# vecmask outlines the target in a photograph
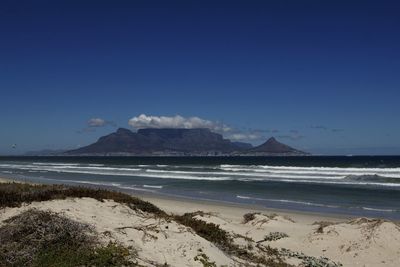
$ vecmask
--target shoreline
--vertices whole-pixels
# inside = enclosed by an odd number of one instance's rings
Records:
[[[220,201],[208,199],[200,199],[187,197],[153,193],[141,191],[129,192],[118,190],[112,187],[100,186],[100,188],[121,192],[134,196],[149,202],[170,213],[180,213],[180,209],[173,209],[170,207],[178,207],[186,212],[195,212],[200,210],[205,211],[221,211],[225,212],[234,211],[236,216],[238,212],[277,213],[289,216],[297,215],[298,216],[313,218],[318,218],[322,220],[330,219],[336,221],[342,221],[361,217],[360,216],[344,214],[323,212],[316,212],[266,207],[261,205],[224,201]],[[0,183],[14,182],[19,183],[42,184],[40,183],[35,183],[25,180],[24,181],[8,177],[0,177]],[[99,186],[90,185],[89,188],[99,188]]]
[[[185,209],[185,212],[195,212],[200,210],[205,211],[214,211],[229,212],[233,210],[237,212],[241,211],[265,213],[278,213],[284,215],[294,215],[299,216],[334,220],[337,221],[342,221],[357,218],[360,216],[354,216],[343,214],[316,212],[312,212],[284,209],[271,208],[260,205],[254,204],[239,203],[233,202],[204,199],[198,199],[180,196],[174,196],[158,194],[147,193],[139,192],[131,195],[152,203],[164,210],[168,212],[179,213],[179,209]]]

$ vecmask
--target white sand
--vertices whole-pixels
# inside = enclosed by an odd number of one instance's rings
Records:
[[[197,214],[196,218],[217,224],[223,229],[236,236],[235,243],[245,246],[250,244],[255,247],[258,241],[261,246],[268,245],[272,247],[289,249],[296,252],[302,252],[307,255],[316,257],[324,256],[336,262],[340,262],[345,266],[400,266],[400,228],[395,222],[358,220],[318,215],[289,212],[277,212],[276,216],[271,216],[272,212],[261,208],[218,204],[210,202],[202,202],[186,201],[147,196],[142,196],[145,200],[149,201],[169,213],[179,214],[201,210],[208,213],[202,216]],[[17,208],[7,208],[0,210],[0,227],[4,220],[20,213],[30,208],[59,212],[72,219],[93,225],[101,235],[104,242],[117,241],[126,246],[131,246],[137,249],[142,265],[151,266],[167,263],[171,266],[203,266],[200,262],[193,259],[198,255],[204,253],[219,266],[244,266],[245,262],[239,262],[234,258],[224,253],[214,245],[196,234],[190,229],[172,221],[168,222],[162,219],[158,219],[149,214],[134,211],[126,206],[109,200],[102,202],[89,198],[37,202]],[[264,236],[272,232],[285,232],[289,237],[275,241],[263,242]],[[317,221],[329,221],[335,223],[324,228],[322,233],[315,232],[319,225],[312,225]],[[243,215],[249,212],[259,212],[252,221],[243,224]],[[288,262],[298,264],[299,260],[291,257]],[[249,241],[242,237],[249,237],[254,241]]]
[[[324,256],[336,262],[340,262],[345,266],[387,266],[400,267],[400,224],[392,222],[378,221],[365,222],[360,220],[336,216],[275,211],[254,207],[248,207],[219,204],[208,202],[202,203],[190,201],[183,201],[144,196],[142,198],[156,205],[165,211],[173,213],[191,212],[199,210],[212,214],[197,218],[220,225],[222,229],[249,237],[256,241],[262,240],[265,235],[272,232],[284,232],[290,237],[271,242],[262,242],[272,247],[288,249],[315,257]],[[243,215],[249,212],[258,212],[269,215],[278,214],[275,218],[271,219],[263,215],[256,215],[256,219],[243,225]],[[321,221],[328,221],[336,224],[326,227],[322,233],[315,233],[318,226],[313,223]]]

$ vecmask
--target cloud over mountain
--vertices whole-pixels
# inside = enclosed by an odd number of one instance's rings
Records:
[[[135,129],[156,128],[156,129],[167,128],[182,128],[186,129],[205,128],[209,129],[214,132],[222,134],[224,137],[234,141],[241,141],[254,142],[266,139],[265,133],[269,132],[276,133],[280,131],[276,130],[268,131],[270,130],[242,129],[216,121],[213,121],[194,116],[192,117],[184,117],[180,115],[170,116],[155,116],[142,114],[131,118],[128,122],[128,124]]]
[[[232,129],[224,124],[218,122],[214,122],[209,120],[202,119],[198,117],[184,117],[179,115],[171,116],[149,116],[145,114],[141,114],[141,115],[134,117],[129,120],[129,125],[136,129],[151,128],[183,128],[187,129],[202,128],[207,128],[216,132],[228,132]]]
[[[201,118],[196,116],[186,117],[180,115],[170,116],[159,116],[140,114],[129,119],[128,124],[136,130],[149,128],[158,129],[169,128],[176,129],[180,128],[185,129],[189,129],[204,128],[209,129],[213,132],[221,134],[226,138],[233,141],[248,142],[255,144],[264,140],[272,134],[272,135],[282,132],[276,129],[270,130],[249,128],[245,127],[240,128],[220,122]],[[109,126],[116,127],[116,123],[99,117],[94,117],[86,121],[86,127],[81,130],[77,131],[77,133],[83,133],[94,132],[100,128]],[[304,138],[305,137],[296,130],[290,130],[287,134],[283,133],[277,136],[278,138],[296,140]]]
[[[259,140],[263,138],[263,136],[256,133],[244,132],[236,132],[238,133],[233,133],[228,135],[227,137],[232,140],[235,141],[248,141]]]

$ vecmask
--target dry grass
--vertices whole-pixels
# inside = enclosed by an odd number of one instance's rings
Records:
[[[132,253],[126,248],[113,244],[106,246],[101,246],[98,241],[97,234],[89,225],[83,224],[69,219],[52,212],[30,209],[3,222],[4,224],[0,229],[0,266],[63,266],[67,267],[71,266],[137,266],[128,259]]]
[[[135,197],[119,192],[101,189],[94,189],[82,187],[76,187],[60,185],[37,185],[17,183],[0,183],[0,208],[7,207],[19,207],[22,203],[26,203],[54,200],[59,199],[89,197],[101,201],[108,199],[113,200],[116,202],[128,205],[132,209],[150,213],[160,216],[166,216],[166,213],[154,205]]]

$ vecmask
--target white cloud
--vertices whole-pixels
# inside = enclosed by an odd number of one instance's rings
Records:
[[[136,129],[149,128],[183,128],[187,129],[200,128],[207,128],[213,131],[218,132],[228,132],[232,129],[230,127],[224,124],[208,120],[202,119],[198,117],[183,117],[179,115],[169,117],[167,116],[150,116],[143,114],[134,117],[129,120],[129,125]]]
[[[243,132],[241,133],[234,133],[227,136],[227,138],[233,141],[247,141],[258,140],[262,138],[263,138],[263,136],[259,134],[253,133],[247,133]]]
[[[107,123],[104,119],[98,118],[91,118],[87,123],[88,127],[101,127],[106,125]]]
[[[86,127],[76,132],[80,134],[85,133],[95,132],[97,128],[109,126],[114,127],[118,126],[112,121],[105,120],[101,118],[90,118],[86,123]]]

